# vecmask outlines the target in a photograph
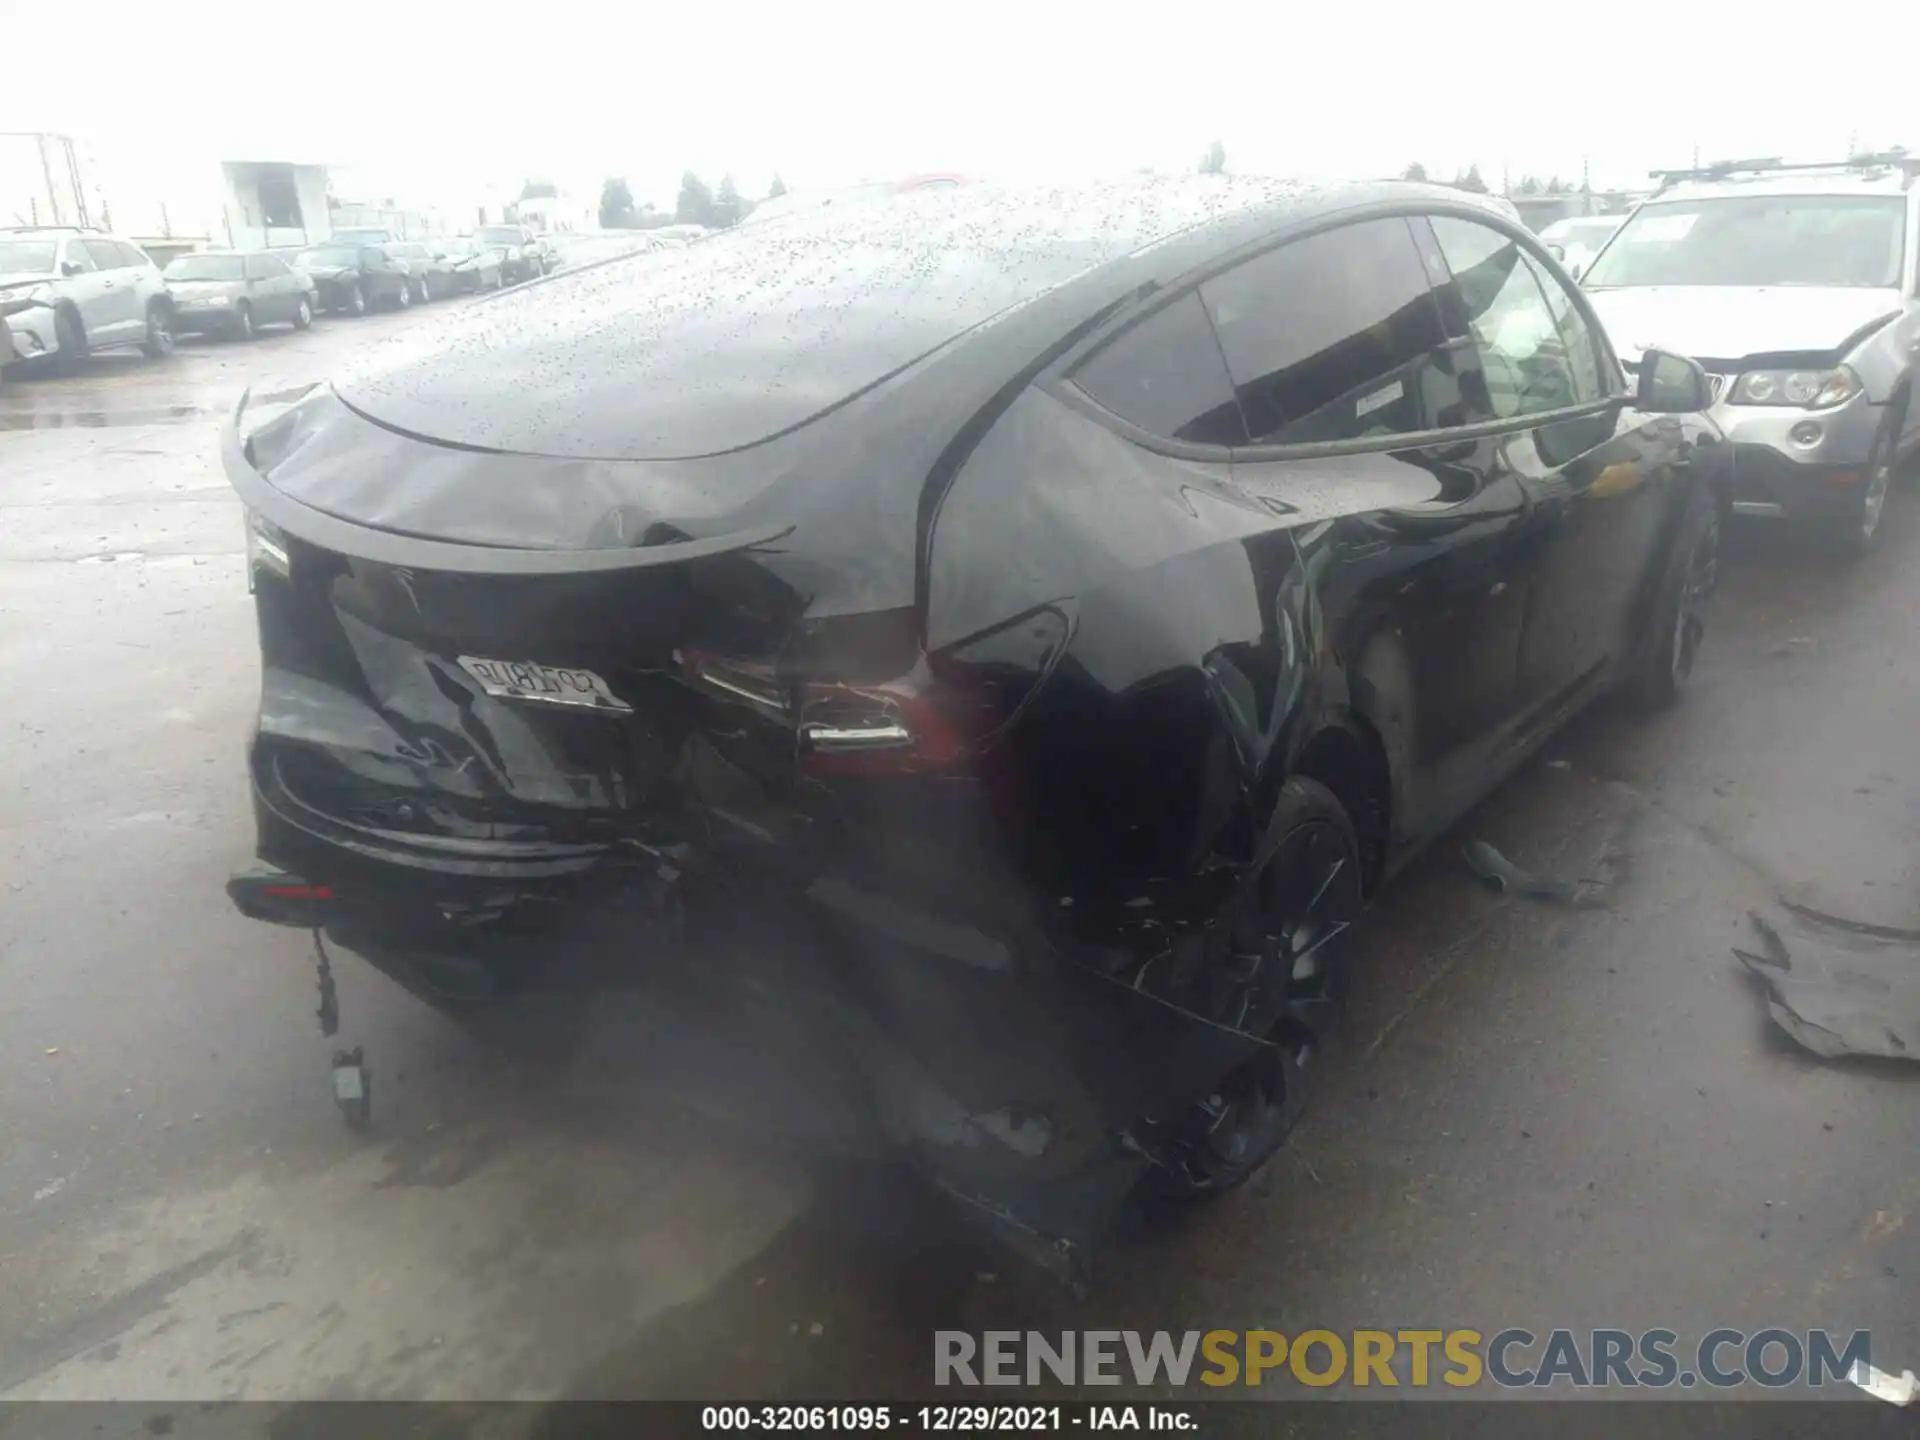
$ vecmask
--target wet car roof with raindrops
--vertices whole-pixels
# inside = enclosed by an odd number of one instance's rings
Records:
[[[447,325],[396,339],[334,383],[339,397],[359,412],[409,435],[475,449],[576,458],[661,459],[709,455],[757,443],[842,402],[973,327],[1095,268],[1222,215],[1301,199],[1319,191],[1297,183],[1198,177],[1018,191],[981,186],[906,195],[891,203],[805,212],[774,223],[710,237],[679,251],[616,258],[483,303]],[[539,393],[523,405],[506,404],[473,381],[491,357],[506,354],[517,371],[540,374]]]

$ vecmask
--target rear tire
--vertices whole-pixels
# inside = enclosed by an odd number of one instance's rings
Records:
[[[294,328],[298,331],[305,331],[311,328],[313,317],[313,312],[310,302],[303,296],[298,303],[293,322]]]
[[[403,282],[396,293],[395,300],[395,309],[404,310],[410,308],[412,301],[412,285],[408,282]]]
[[[234,315],[233,330],[231,338],[243,341],[251,341],[254,337],[254,327],[251,306],[243,300],[236,308]]]
[[[1333,792],[1314,780],[1295,776],[1282,785],[1265,833],[1265,863],[1244,882],[1209,926],[1195,976],[1170,982],[1180,993],[1161,997],[1223,1025],[1264,1036],[1270,1045],[1224,1077],[1182,1117],[1150,1117],[1140,1130],[1151,1137],[1156,1166],[1141,1182],[1145,1194],[1163,1200],[1192,1200],[1222,1193],[1246,1182],[1282,1147],[1306,1105],[1311,1062],[1326,1049],[1345,984],[1343,936],[1363,907],[1361,846],[1352,819]]]
[[[422,277],[418,282],[414,298],[417,303],[424,305],[430,303],[432,299],[430,277]]]
[[[164,358],[172,353],[175,343],[172,328],[172,316],[166,305],[158,299],[149,301],[146,310],[146,332],[140,348],[146,359],[153,360]]]
[[[347,312],[356,317],[365,315],[368,307],[366,294],[361,284],[356,281],[350,288],[345,306]]]
[[[1666,708],[1677,702],[1689,682],[1705,632],[1706,605],[1717,585],[1721,526],[1719,500],[1705,485],[1697,485],[1679,524],[1668,566],[1655,601],[1640,667],[1630,685],[1637,706],[1650,711]]]

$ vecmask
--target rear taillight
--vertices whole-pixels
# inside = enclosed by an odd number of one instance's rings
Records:
[[[969,748],[963,729],[940,703],[923,665],[904,678],[876,686],[809,682],[801,688],[798,730],[802,768],[815,774],[894,773],[951,768],[964,758]]]
[[[713,699],[760,716],[792,734],[800,771],[813,775],[898,774],[950,769],[966,758],[976,737],[955,697],[943,695],[923,661],[905,676],[881,683],[852,683],[780,678],[772,665],[689,651],[678,655],[683,680]]]

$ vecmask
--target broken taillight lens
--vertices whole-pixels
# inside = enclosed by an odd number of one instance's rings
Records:
[[[802,769],[815,774],[909,773],[950,768],[962,759],[970,748],[967,728],[937,694],[923,666],[907,676],[878,686],[812,682],[801,687],[798,729]]]
[[[964,710],[934,682],[924,660],[905,676],[877,684],[781,678],[772,664],[688,651],[678,655],[682,677],[696,689],[721,702],[761,716],[793,734],[800,770],[813,775],[902,774],[949,768],[963,758],[980,727],[967,725]]]

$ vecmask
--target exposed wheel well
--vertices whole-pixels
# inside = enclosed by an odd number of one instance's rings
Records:
[[[1384,745],[1372,727],[1358,717],[1348,717],[1315,733],[1292,766],[1292,773],[1314,779],[1333,793],[1352,819],[1360,842],[1364,885],[1370,894],[1384,874],[1391,831],[1391,777]]]

